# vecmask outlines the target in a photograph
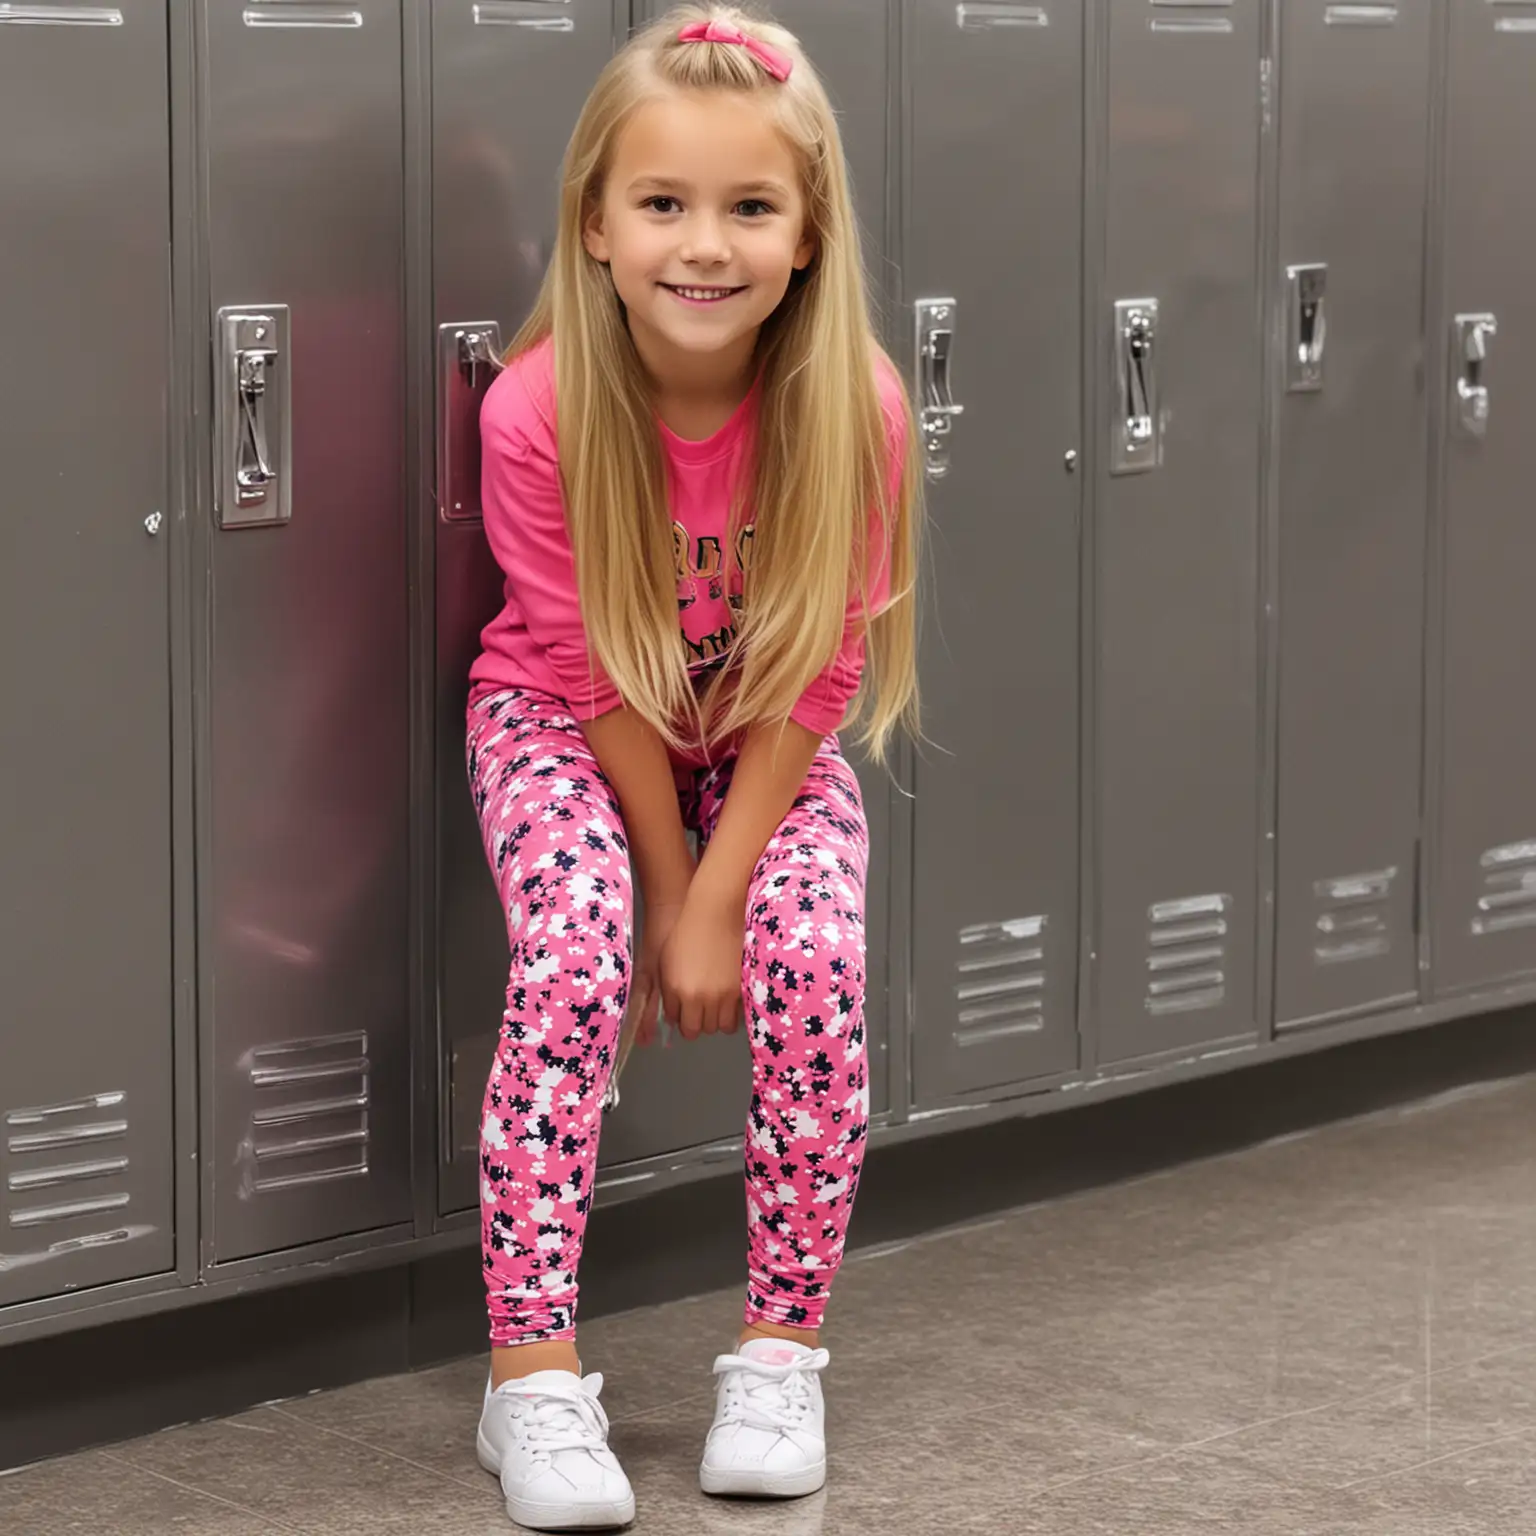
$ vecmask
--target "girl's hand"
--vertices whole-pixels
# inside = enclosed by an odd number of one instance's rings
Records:
[[[694,1040],[701,1034],[734,1033],[741,1019],[745,903],[714,897],[697,879],[661,950],[660,977],[665,1013],[686,1040]]]
[[[638,949],[631,989],[629,1007],[635,1026],[634,1040],[637,1045],[648,1046],[654,1042],[657,1030],[658,1011],[662,997],[660,963],[663,949],[685,907],[682,901],[646,903],[641,940]]]

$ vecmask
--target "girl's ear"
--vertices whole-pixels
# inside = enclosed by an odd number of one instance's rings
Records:
[[[793,270],[804,272],[816,257],[818,250],[818,243],[813,233],[806,229],[797,248],[793,262]]]
[[[606,265],[610,261],[609,248],[604,229],[601,203],[590,214],[583,228],[583,244],[589,255],[595,260]]]

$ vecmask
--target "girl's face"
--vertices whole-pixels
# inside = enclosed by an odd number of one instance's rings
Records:
[[[795,154],[756,99],[735,92],[672,92],[637,109],[619,135],[601,203],[583,234],[589,255],[608,266],[642,361],[657,381],[697,379],[700,362],[718,356],[725,379],[747,370],[760,327],[784,298],[793,272],[809,265],[815,249],[805,230],[805,206]]]

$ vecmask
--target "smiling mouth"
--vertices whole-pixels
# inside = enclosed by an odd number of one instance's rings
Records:
[[[708,304],[717,303],[730,298],[744,291],[744,287],[687,286],[668,284],[659,285],[675,296],[687,302],[695,304]]]

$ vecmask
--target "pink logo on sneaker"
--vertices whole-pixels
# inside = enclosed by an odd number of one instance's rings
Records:
[[[755,1357],[763,1363],[771,1365],[788,1365],[794,1363],[798,1357],[795,1351],[786,1349],[758,1352]]]

